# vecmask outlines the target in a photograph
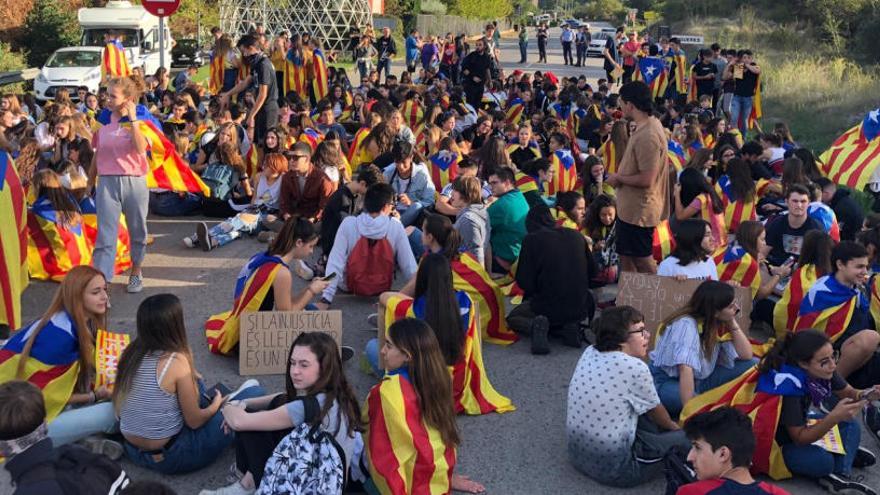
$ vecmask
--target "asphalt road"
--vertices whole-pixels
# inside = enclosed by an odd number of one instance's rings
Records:
[[[551,355],[536,357],[529,353],[528,341],[506,347],[484,344],[485,366],[491,382],[499,392],[510,397],[517,408],[515,412],[474,417],[458,417],[463,440],[459,453],[457,471],[483,483],[491,494],[557,494],[608,493],[661,494],[666,484],[661,480],[629,490],[614,490],[597,484],[572,468],[567,460],[565,425],[567,386],[580,354],[578,350],[553,344]],[[238,359],[209,354],[205,343],[203,324],[209,315],[229,309],[234,281],[244,261],[264,247],[254,239],[242,239],[208,253],[184,247],[181,238],[194,232],[196,218],[174,219],[151,217],[147,225],[156,242],[149,247],[145,265],[144,291],[136,296],[124,293],[126,278],[117,276],[111,289],[112,307],[109,316],[110,330],[135,333],[135,314],[139,303],[147,296],[162,293],[173,293],[183,301],[189,338],[197,366],[209,383],[223,382],[233,388],[244,379],[238,375]],[[232,449],[226,449],[210,467],[195,473],[179,476],[163,476],[137,468],[126,462],[124,467],[134,479],[159,479],[175,488],[179,494],[197,494],[200,490],[224,485],[227,469],[234,459]],[[343,310],[343,342],[361,352],[366,342],[377,333],[366,324],[367,315],[375,310],[375,301],[338,294],[333,308]],[[551,70],[560,75],[586,74],[591,80],[602,76],[598,59],[590,59],[589,67],[583,69],[563,67],[557,32],[551,35],[550,64],[519,65],[510,62],[520,60],[516,40],[502,42],[503,62],[507,69]],[[25,320],[40,317],[56,288],[57,284],[36,282],[31,284],[23,295]],[[364,397],[377,380],[359,370],[358,357],[345,365],[348,376],[360,396]],[[794,494],[824,493],[813,482],[795,479],[780,484]],[[283,391],[282,376],[258,377],[268,391]],[[856,474],[867,476],[865,482],[874,487],[880,486],[880,469],[874,468]],[[0,478],[0,493],[10,493],[8,478]],[[875,450],[879,446],[864,433],[862,444]],[[533,35],[529,57],[536,60],[537,50]],[[305,283],[295,278],[294,286],[300,290]]]

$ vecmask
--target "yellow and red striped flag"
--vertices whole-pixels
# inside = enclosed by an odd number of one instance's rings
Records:
[[[210,316],[205,325],[205,329],[208,346],[211,352],[221,354],[229,354],[239,343],[239,322],[242,313],[246,311],[258,311],[274,281],[275,277],[280,269],[288,266],[278,257],[259,253],[249,259],[248,263],[241,270],[237,278],[233,295],[234,301],[232,310]]]
[[[728,232],[724,217],[724,213],[715,213],[711,195],[708,193],[702,193],[695,198],[700,201],[700,217],[711,225],[720,224],[721,229],[719,233],[720,238],[715,239],[716,243],[716,246],[726,246],[727,244]]]
[[[658,263],[662,262],[667,257],[670,255],[675,246],[675,241],[670,226],[668,218],[655,227],[652,242],[652,253],[654,260]]]
[[[255,177],[258,172],[259,172],[260,158],[257,145],[255,143],[251,143],[250,147],[246,153],[244,162],[245,164],[246,174],[250,177]]]
[[[876,273],[871,276],[868,284],[870,305],[870,312],[875,322],[880,321],[880,276],[879,278]]]
[[[164,134],[153,122],[146,120],[138,120],[137,122],[147,142],[147,157],[150,169],[146,179],[148,188],[158,188],[176,192],[188,192],[210,196],[210,189],[179,155],[175,147]],[[121,122],[121,126],[131,126],[131,122]]]
[[[487,342],[502,345],[508,345],[517,341],[519,336],[507,326],[505,303],[501,289],[488,273],[483,265],[479,263],[472,253],[464,252],[451,262],[453,274],[453,286],[457,290],[466,292],[478,306],[478,313],[483,340]]]
[[[92,251],[84,234],[81,218],[76,218],[76,225],[65,225],[60,222],[51,202],[45,197],[40,197],[29,210],[27,215],[28,235],[28,267],[31,278],[39,280],[49,280],[60,282],[73,267],[90,264]]]
[[[735,233],[742,221],[753,221],[757,220],[756,196],[751,201],[747,201],[743,198],[735,199],[731,181],[728,175],[723,175],[718,181],[715,186],[716,190],[724,205],[724,217],[728,232]]]
[[[553,167],[554,173],[552,179],[548,184],[546,192],[547,196],[554,196],[559,193],[571,191],[576,189],[578,181],[577,167],[571,150],[565,149],[561,149],[554,152],[551,156],[551,167]]]
[[[667,76],[668,72],[662,59],[658,57],[645,57],[639,59],[634,74],[634,80],[642,81],[651,89],[652,99],[656,99],[663,96],[666,92],[669,81]]]
[[[756,447],[752,458],[751,471],[757,474],[766,474],[776,480],[790,478],[791,474],[784,463],[781,446],[776,442],[776,432],[779,422],[782,404],[782,396],[764,391],[765,387],[759,387],[759,382],[763,382],[756,366],[739,377],[723,385],[696,396],[686,403],[679,419],[682,424],[696,414],[727,406],[735,408],[752,418],[752,426],[756,441]]]
[[[467,327],[461,361],[448,367],[452,378],[453,400],[456,412],[471,415],[481,415],[493,412],[502,413],[516,410],[510,400],[496,391],[489,381],[483,363],[481,343],[481,333],[478,327],[478,319],[475,314],[477,310],[469,296],[463,291],[456,291],[462,316],[462,323]],[[415,299],[396,296],[388,300],[384,320],[386,328],[396,321],[408,317],[423,319],[425,315],[425,298]]]
[[[239,70],[237,79],[237,83],[245,80],[249,77],[250,73],[250,66],[242,59],[240,59],[238,68]]]
[[[421,126],[423,118],[424,112],[420,103],[412,98],[402,103],[400,109],[402,115],[407,126],[414,130]]]
[[[505,149],[508,155],[512,157],[514,152],[521,148],[531,151],[535,158],[541,158],[542,154],[541,153],[540,147],[536,141],[533,140],[528,142],[528,146],[522,146],[522,144],[517,141],[507,144]]]
[[[375,385],[370,391],[363,409],[363,421],[368,425],[363,437],[371,479],[381,495],[408,495],[412,494],[439,495],[452,493],[451,480],[456,461],[455,447],[444,445],[440,433],[422,418],[418,395],[405,368],[388,372],[379,384]]]
[[[114,41],[106,44],[103,52],[102,63],[102,73],[103,79],[119,77],[127,77],[132,74],[123,45],[118,39]]]
[[[119,221],[116,252],[116,257],[114,267],[114,271],[117,275],[123,273],[131,268],[132,263],[130,255],[130,238],[126,223],[125,216],[121,215]],[[96,241],[98,225],[96,205],[93,198],[87,196],[80,201],[79,206],[83,221],[82,225],[84,234],[90,250],[93,250]]]
[[[95,383],[95,389],[105,386],[112,390],[116,380],[118,363],[123,351],[130,343],[130,336],[127,334],[111,332],[102,329],[98,329],[95,340],[95,364],[96,368]]]
[[[502,293],[506,296],[511,298],[511,302],[514,306],[522,303],[524,298],[524,292],[518,285],[515,278],[518,265],[518,259],[511,266],[508,273],[496,281]]]
[[[685,154],[685,152],[680,143],[671,139],[667,140],[667,156],[671,164],[675,169],[677,171],[681,171],[684,167],[687,160]]]
[[[617,173],[619,165],[620,157],[617,152],[613,140],[609,138],[600,146],[598,154],[601,156],[605,166],[606,171],[610,174]]]
[[[536,180],[532,177],[522,172],[515,172],[515,184],[518,190],[523,194],[534,191],[540,191]]]
[[[316,101],[322,101],[329,93],[328,69],[324,56],[323,51],[319,49],[315,49],[312,54],[313,74],[313,88]]]
[[[441,191],[446,185],[455,180],[458,175],[458,165],[460,160],[458,153],[453,152],[446,150],[442,150],[429,158],[429,166],[431,178],[437,191]]]
[[[225,63],[224,57],[213,55],[211,57],[209,79],[209,91],[212,95],[216,95],[222,92],[224,83]]]
[[[359,155],[358,151],[364,141],[371,131],[370,127],[365,126],[358,129],[353,138],[347,154],[347,158],[351,166],[356,169],[358,168],[360,164],[357,159]]]
[[[688,84],[687,95],[687,102],[696,102],[698,98],[697,95],[697,81],[695,78],[695,65],[692,65],[689,72]]]
[[[284,79],[285,85],[284,89],[285,95],[292,91],[304,99],[308,99],[307,88],[307,67],[303,56],[296,53],[294,49],[290,49],[287,54],[284,69]]]
[[[21,324],[21,295],[28,284],[27,255],[27,212],[25,194],[13,160],[7,152],[1,152],[0,157],[0,324],[6,324],[12,329]]]
[[[880,163],[880,108],[868,112],[861,122],[836,139],[831,145],[821,156],[823,174],[834,182],[861,191],[869,181]]]
[[[752,296],[754,297],[760,287],[761,278],[760,275],[760,268],[758,262],[737,243],[733,242],[729,246],[720,248],[713,257],[716,264],[718,276],[718,280],[723,282],[732,281],[743,287],[751,289]]]
[[[315,152],[317,147],[324,139],[324,135],[319,131],[315,129],[311,128],[307,128],[302,131],[299,137],[298,141],[307,143],[310,147],[313,153]]]
[[[687,61],[686,54],[682,51],[672,57],[676,66],[673,77],[677,93],[687,93],[686,81]]]
[[[747,125],[747,129],[751,130],[757,126],[758,120],[762,118],[763,114],[762,95],[761,77],[760,73],[757,77],[756,86],[756,91],[754,96],[752,109],[748,118]]]
[[[792,274],[790,281],[784,290],[780,299],[774,307],[773,316],[773,324],[777,338],[782,338],[788,332],[794,330],[801,301],[806,294],[809,287],[813,285],[817,278],[816,266],[812,264],[808,264],[797,268]]]
[[[18,376],[18,368],[22,352],[29,337],[37,330],[41,320],[36,320],[25,327],[13,333],[11,338],[0,350],[0,383],[19,378],[26,380],[40,388],[43,394],[45,402],[47,421],[51,421],[64,409],[73,392],[79,374],[79,346],[76,325],[65,311],[60,311],[49,318],[41,329],[37,338],[39,342],[34,344],[25,365],[23,376]]]
[[[808,290],[800,302],[798,313],[793,330],[817,329],[825,332],[829,339],[834,343],[845,331],[855,311],[868,311],[868,301],[860,291],[854,288],[843,285],[831,274],[818,278]]]
[[[522,120],[524,116],[524,109],[525,107],[524,102],[521,98],[517,97],[510,102],[508,108],[506,112],[506,119],[509,124],[519,125]]]

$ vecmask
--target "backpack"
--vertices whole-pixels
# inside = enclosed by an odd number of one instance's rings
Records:
[[[202,181],[209,187],[211,195],[211,199],[224,202],[228,200],[232,193],[233,183],[232,185],[233,176],[235,171],[231,166],[219,163],[215,163],[207,166],[201,176]]]
[[[15,481],[16,493],[31,493],[40,486],[46,487],[54,483],[61,487],[63,495],[117,495],[129,484],[130,480],[124,470],[114,461],[105,456],[93,453],[77,445],[64,445],[53,450],[51,457],[26,472]]]
[[[320,420],[314,425],[309,424],[319,415],[319,404],[314,395],[302,398],[306,420],[292,430],[276,447],[266,464],[263,477],[255,495],[325,495],[342,494],[347,481],[346,458],[345,453],[332,434],[322,430]]]
[[[394,254],[391,244],[386,238],[372,239],[361,237],[357,242],[348,258],[346,269],[346,284],[349,290],[356,295],[363,296],[376,296],[390,289],[393,281],[395,261]]]
[[[687,460],[687,456],[688,452],[679,446],[675,446],[668,451],[664,458],[666,485],[665,495],[675,495],[680,487],[697,481],[696,473],[693,468]]]

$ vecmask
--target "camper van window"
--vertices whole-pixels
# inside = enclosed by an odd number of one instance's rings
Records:
[[[83,33],[82,46],[104,46],[104,36],[110,29],[86,29]],[[122,44],[126,47],[139,47],[139,42],[138,31],[134,29],[114,29],[122,34]]]

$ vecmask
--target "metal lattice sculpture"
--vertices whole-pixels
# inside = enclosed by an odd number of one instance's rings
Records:
[[[293,33],[309,33],[322,39],[326,50],[346,50],[348,46],[350,27],[355,26],[363,32],[364,26],[372,26],[372,15],[369,0],[221,0],[220,5],[221,28],[225,32],[239,37],[253,30],[257,24],[262,24],[269,35],[282,31]]]

